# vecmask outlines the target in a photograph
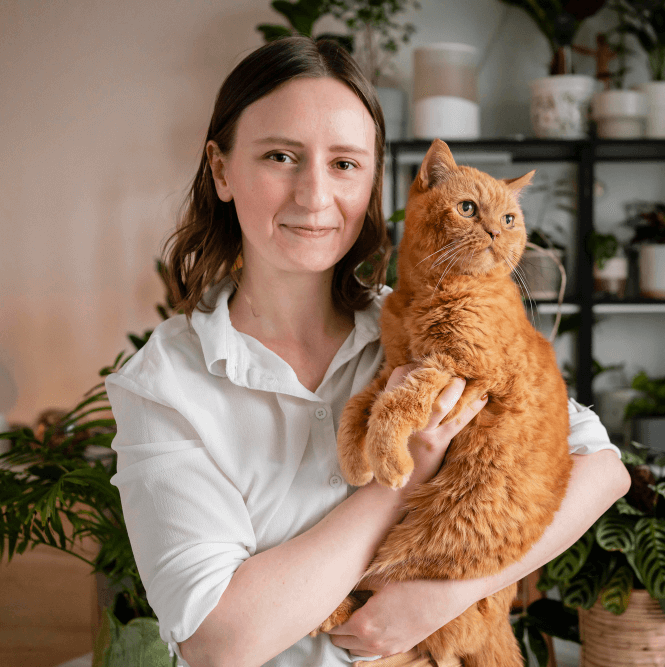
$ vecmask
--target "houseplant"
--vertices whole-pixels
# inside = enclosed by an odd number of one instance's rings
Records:
[[[572,44],[583,21],[593,15],[605,4],[605,0],[591,0],[584,2],[577,0],[548,0],[535,2],[531,0],[500,0],[506,4],[522,9],[532,18],[548,42],[552,56],[549,65],[550,76],[531,81],[531,115],[535,135],[542,138],[581,138],[587,135],[589,104],[595,88],[595,80],[591,76],[573,74],[571,58]]]
[[[587,249],[594,260],[593,274],[594,278],[594,287],[596,292],[624,299],[627,277],[628,279],[628,262],[615,235],[611,233],[603,234],[593,231],[587,239]]]
[[[102,575],[111,591],[111,606],[103,611],[101,628],[95,642],[94,667],[124,667],[137,664],[149,664],[155,667],[168,667],[176,664],[177,658],[169,655],[169,648],[160,638],[156,617],[148,602],[136,565],[124,521],[118,489],[109,482],[116,471],[115,454],[110,448],[116,427],[102,382],[91,389],[74,409],[51,420],[48,426],[35,430],[25,427],[0,435],[11,442],[11,449],[0,456],[0,462],[8,467],[0,467],[0,559],[6,549],[8,563],[12,557],[38,545],[48,545],[87,562],[92,572]],[[100,548],[92,561],[81,555],[77,547],[85,536],[91,538]],[[99,374],[102,378],[120,368],[132,356],[121,352],[111,366],[102,368]],[[152,331],[146,331],[142,336],[128,334],[137,351],[147,342]],[[169,299],[166,304],[156,306],[164,320],[174,312]],[[156,262],[161,278],[165,278],[163,264]]]
[[[634,228],[635,235],[631,240],[631,245],[638,250],[639,272],[639,286],[641,295],[648,298],[665,299],[665,204],[657,203],[656,204],[639,206],[640,210],[628,219],[627,224]]]
[[[632,438],[653,448],[665,451],[665,378],[651,378],[642,370],[632,379],[631,386],[642,394],[632,400],[626,407],[624,417],[626,421],[631,420]]]
[[[631,475],[632,485],[627,495],[614,503],[584,535],[566,551],[546,565],[538,585],[541,590],[559,589],[561,597],[560,605],[578,609],[582,644],[582,667],[601,664],[605,667],[624,667],[639,656],[643,664],[659,664],[665,648],[665,511],[665,480],[662,476],[658,454],[638,444],[636,450],[623,452],[622,457]],[[543,624],[548,632],[546,618]]]
[[[635,37],[646,54],[652,80],[641,87],[647,96],[647,122],[646,133],[648,137],[659,138],[665,137],[665,6],[661,0],[615,0],[615,4],[622,9],[623,31]]]

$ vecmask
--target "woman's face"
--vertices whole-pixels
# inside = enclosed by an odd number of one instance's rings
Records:
[[[375,127],[369,112],[353,91],[340,81],[330,78],[304,78],[292,80],[247,107],[238,120],[234,147],[229,155],[222,155],[211,141],[207,148],[218,195],[224,201],[234,200],[242,232],[244,266],[249,269],[259,265],[270,272],[319,273],[331,270],[353,245],[361,230],[372,191],[375,160]]]

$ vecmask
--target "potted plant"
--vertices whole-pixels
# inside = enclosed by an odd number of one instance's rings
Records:
[[[622,9],[622,32],[635,36],[648,58],[648,64],[651,75],[652,81],[643,85],[642,90],[646,93],[647,103],[647,120],[646,133],[648,137],[659,138],[665,137],[665,6],[661,0],[616,0],[616,5]]]
[[[597,293],[609,295],[613,297],[624,298],[628,271],[628,261],[622,251],[617,237],[613,233],[603,234],[593,231],[587,239],[587,248],[594,260],[593,274],[594,278],[594,288]]]
[[[643,370],[633,377],[631,387],[641,393],[626,406],[624,417],[626,421],[631,421],[632,438],[636,441],[641,442],[653,449],[665,450],[665,378],[651,378]]]
[[[97,576],[100,601],[107,600],[110,605],[101,611],[101,626],[95,640],[93,667],[124,667],[128,665],[149,664],[155,667],[174,667],[177,661],[160,637],[156,617],[148,602],[136,565],[123,517],[119,492],[109,481],[116,471],[115,453],[109,447],[117,429],[102,382],[90,390],[73,410],[68,412],[46,411],[35,429],[23,427],[0,436],[10,442],[11,448],[0,457],[0,559],[6,550],[8,563],[16,555],[41,544],[50,546],[85,561]],[[90,536],[100,547],[94,560],[88,560],[79,553],[80,540]],[[132,356],[121,351],[112,365],[101,369],[101,378],[120,369]],[[128,334],[137,351],[147,342],[152,331],[147,331],[141,336]],[[157,310],[165,320],[172,312],[172,306],[169,300],[167,305],[158,305]],[[165,277],[163,265],[158,261],[157,267],[161,277]]]
[[[624,79],[628,71],[627,57],[634,53],[626,44],[627,29],[626,8],[622,0],[615,0],[607,5],[616,12],[618,19],[618,25],[606,33],[597,36],[597,72],[596,77],[604,83],[605,89],[595,94],[592,100],[592,117],[596,124],[596,135],[601,138],[616,138],[623,139],[640,138],[645,135],[647,110],[646,95],[643,91],[634,89],[624,89]],[[609,62],[615,58],[618,62],[618,68],[613,72],[609,72]]]
[[[394,17],[410,9],[420,9],[419,0],[299,0],[293,3],[286,0],[273,0],[271,6],[287,20],[288,25],[262,24],[256,27],[268,42],[289,35],[301,34],[319,39],[332,39],[337,41],[353,55],[366,76],[377,89],[386,122],[386,137],[388,141],[403,138],[405,127],[405,95],[401,89],[378,85],[381,78],[389,72],[393,58],[401,43],[408,43],[415,30],[414,24],[397,22]],[[324,33],[313,34],[314,24],[326,15],[345,23],[348,34]]]
[[[541,0],[537,2],[530,0],[500,0],[506,4],[521,8],[532,18],[548,42],[552,56],[549,66],[550,76],[531,81],[531,115],[535,135],[542,138],[584,138],[588,132],[589,105],[595,88],[594,77],[572,73],[571,53],[573,41],[583,21],[593,15],[605,4],[605,0],[591,0],[587,3],[576,0]]]
[[[631,241],[631,245],[638,250],[639,274],[639,287],[641,296],[649,298],[665,299],[665,204],[658,203],[653,205],[641,206],[642,211],[639,211],[628,220],[627,224],[634,228],[635,234]]]
[[[570,548],[546,565],[538,585],[541,590],[559,589],[562,607],[578,609],[581,641],[581,667],[600,665],[607,667],[622,667],[633,664],[661,664],[665,645],[665,479],[661,476],[662,462],[655,453],[639,445],[635,452],[624,451],[622,457],[631,475],[632,485],[627,495],[619,500]]]

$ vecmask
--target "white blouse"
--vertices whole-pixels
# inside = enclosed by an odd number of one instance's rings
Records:
[[[234,284],[227,278],[212,289],[206,296],[218,305],[212,313],[193,312],[190,326],[184,316],[176,316],[158,325],[147,343],[119,372],[106,377],[106,387],[118,427],[112,446],[117,453],[117,474],[110,480],[119,490],[129,537],[148,600],[159,620],[160,634],[186,666],[176,644],[190,637],[219,600],[237,568],[247,558],[286,541],[311,528],[354,490],[342,478],[336,455],[336,435],[340,414],[346,401],[370,382],[383,361],[378,321],[381,303],[390,290],[386,287],[367,310],[355,313],[355,328],[335,356],[316,393],[302,386],[291,366],[255,339],[232,328],[227,307]],[[358,658],[333,645],[325,633],[314,638],[307,636],[266,664],[272,667],[326,667],[348,665]],[[571,421],[570,452],[585,454],[614,447],[595,413],[571,400],[569,407]]]

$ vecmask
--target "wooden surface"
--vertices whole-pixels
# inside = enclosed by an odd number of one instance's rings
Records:
[[[40,546],[21,555],[15,555],[9,564],[4,553],[0,567],[0,667],[53,667],[92,650],[94,611],[96,616],[96,591],[94,578],[90,573],[90,566],[74,556],[46,546]],[[82,553],[91,558],[92,544],[85,543]]]

